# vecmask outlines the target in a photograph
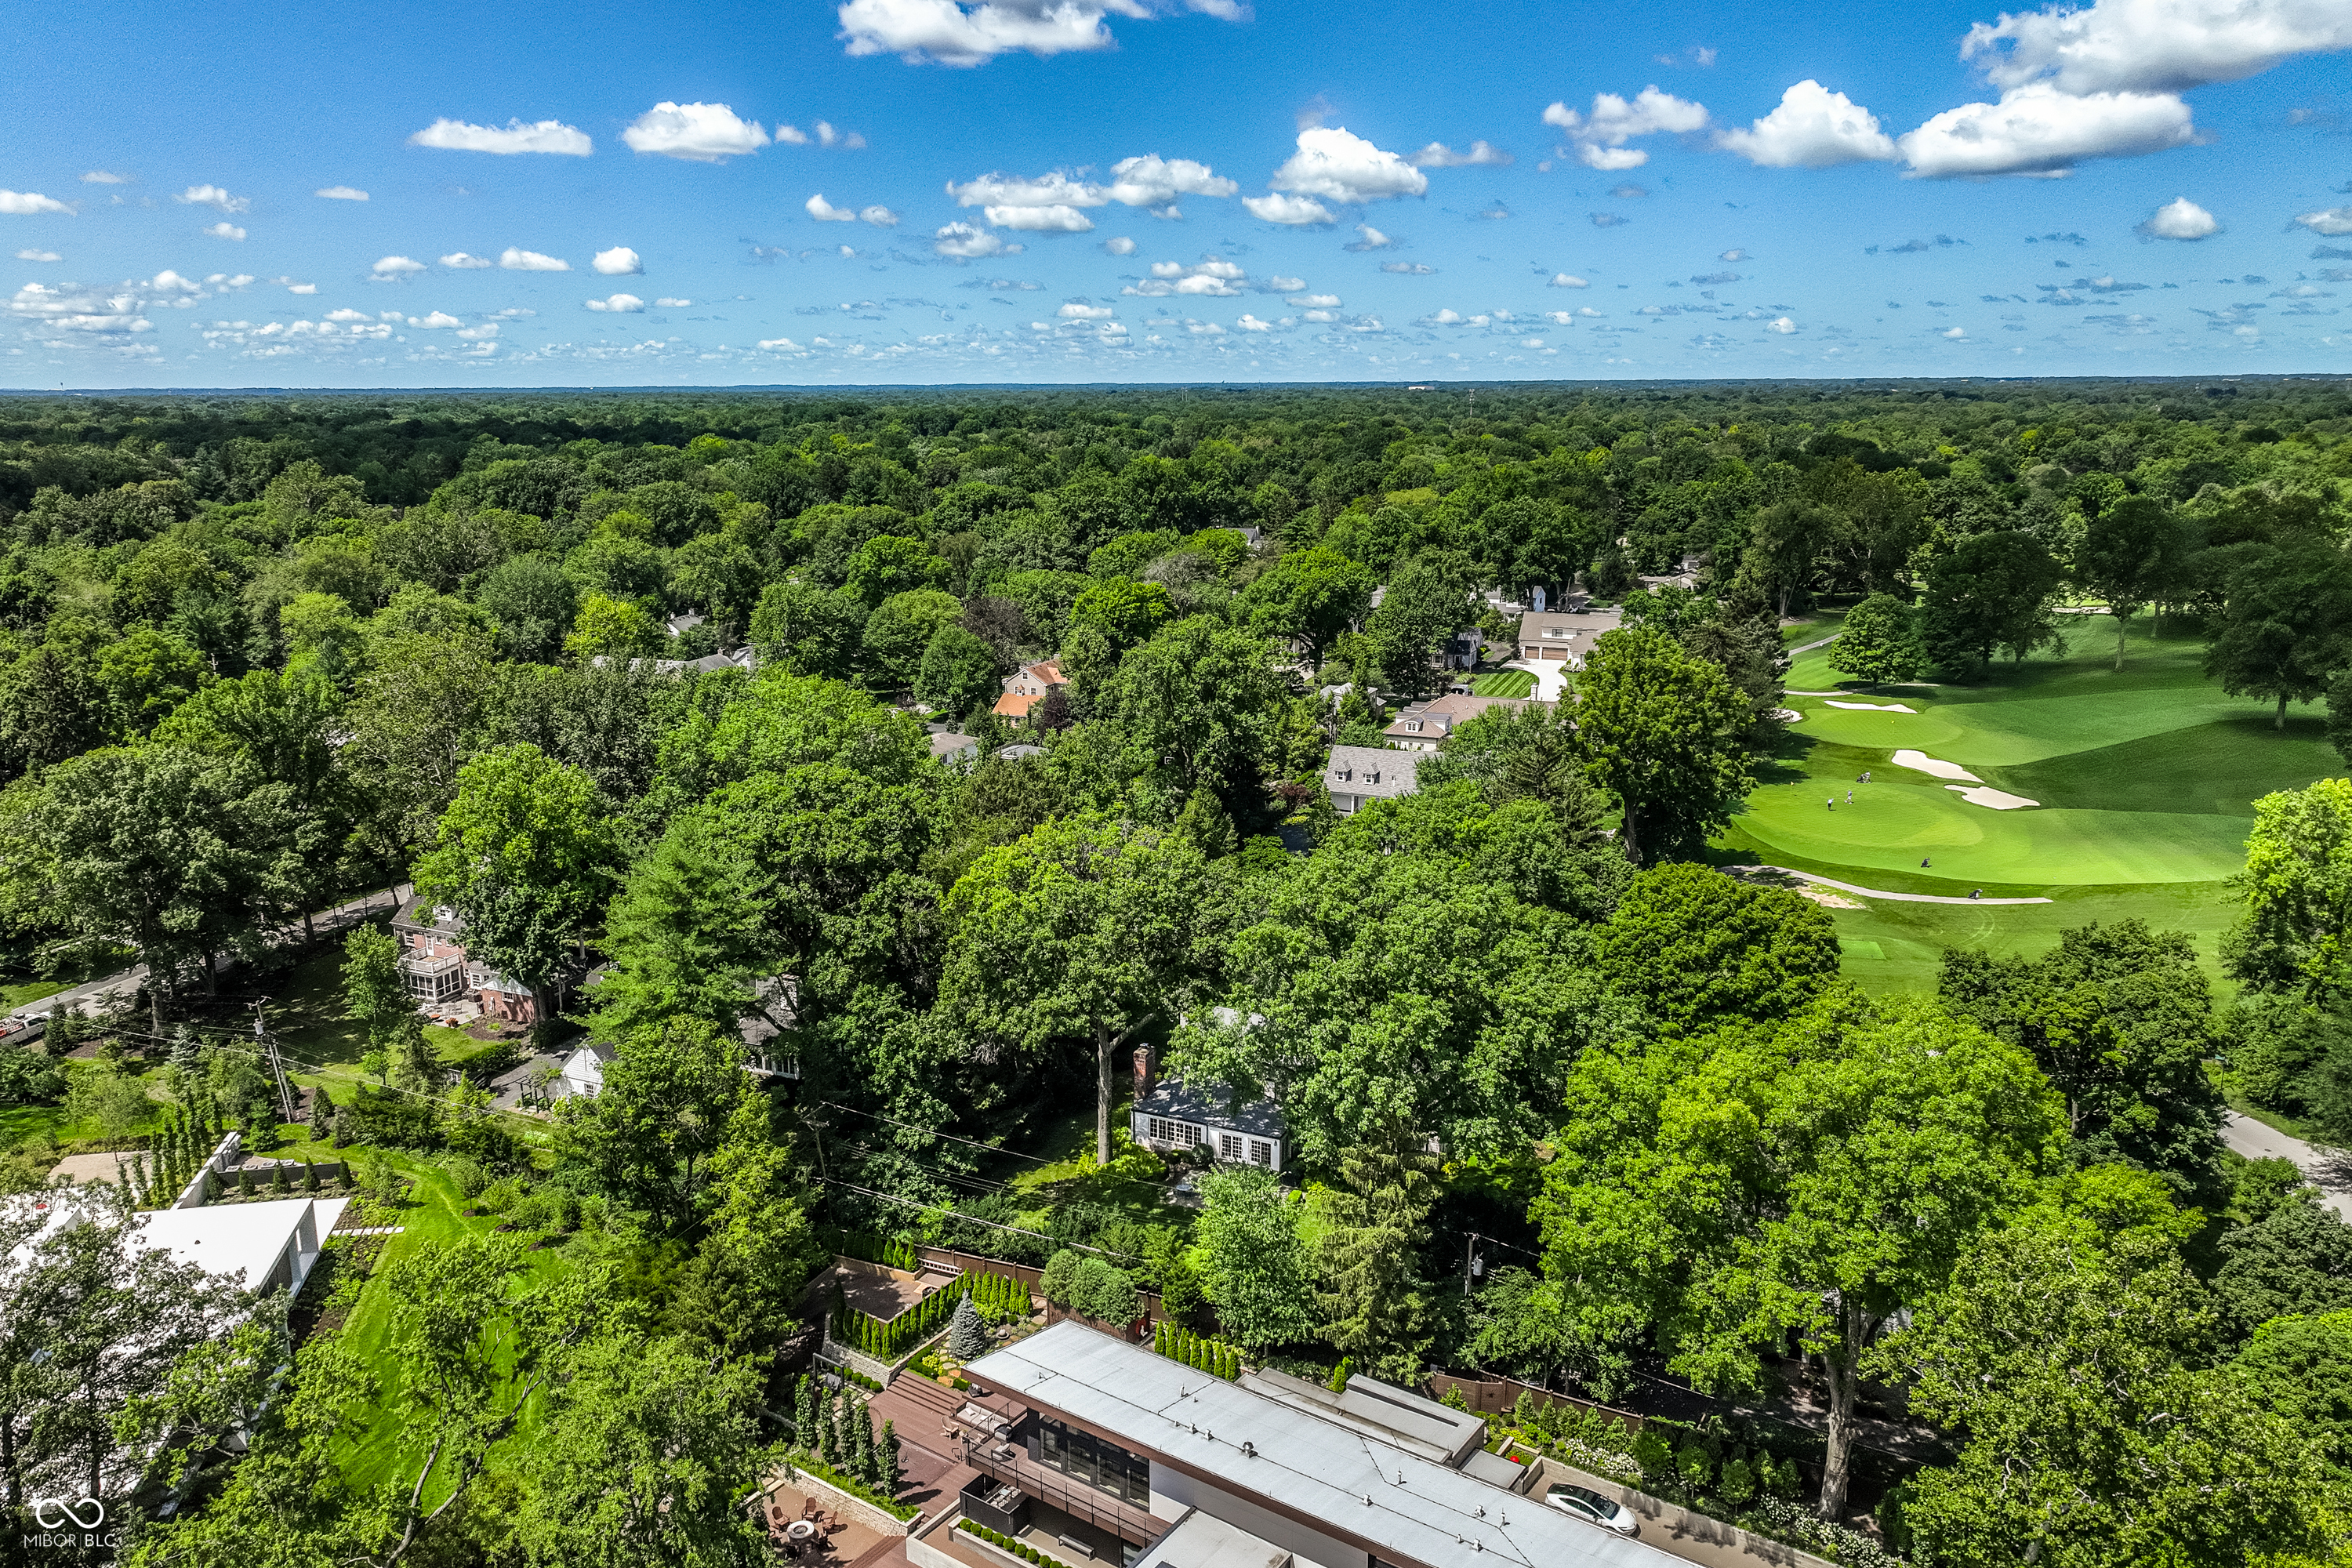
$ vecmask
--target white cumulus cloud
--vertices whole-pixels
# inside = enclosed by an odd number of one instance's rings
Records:
[[[1333,294],[1307,294],[1289,299],[1286,302],[1296,307],[1317,309],[1337,309],[1342,304],[1340,297]]]
[[[1009,244],[996,235],[967,223],[951,221],[935,231],[932,247],[937,254],[958,259],[974,259],[1020,252],[1023,247],[1017,244]]]
[[[247,237],[247,231],[242,227],[222,220],[205,227],[202,232],[211,237],[241,242]]]
[[[874,226],[887,228],[896,227],[901,220],[899,215],[885,205],[877,204],[867,205],[857,213],[859,219]]]
[[[751,153],[771,141],[760,123],[740,119],[728,105],[698,102],[682,105],[666,100],[643,114],[622,132],[625,143],[638,153],[709,163],[721,162],[727,157]]]
[[[426,269],[425,264],[404,256],[392,255],[382,258],[373,264],[371,270],[375,279],[384,280],[395,280]]]
[[[1512,154],[1481,140],[1474,142],[1466,151],[1456,151],[1441,142],[1432,142],[1410,155],[1409,161],[1419,168],[1442,168],[1508,165],[1515,161]]]
[[[1135,0],[981,0],[968,6],[954,0],[846,0],[836,12],[848,55],[897,54],[909,63],[929,62],[957,67],[976,67],[1003,53],[1024,51],[1038,56],[1101,50],[1116,47],[1104,17],[1112,11],[1133,20],[1150,17],[1156,9]],[[1242,0],[1185,0],[1184,8],[1230,21],[1244,19],[1250,13]]]
[[[348,185],[333,185],[314,190],[314,197],[335,200],[366,202],[371,199],[368,192]]]
[[[436,310],[423,317],[407,317],[406,324],[413,328],[427,330],[443,330],[459,327],[462,323],[460,318],[439,310]]]
[[[1287,195],[1243,197],[1243,205],[1253,216],[1264,221],[1291,226],[1328,224],[1335,221],[1332,214],[1318,202],[1311,198]]]
[[[455,269],[478,269],[490,268],[496,265],[491,259],[459,251],[442,256],[438,259],[441,266]]]
[[[51,213],[72,213],[74,209],[68,205],[40,194],[0,189],[0,214],[26,216]]]
[[[682,309],[691,307],[694,303],[693,299],[681,297],[660,297],[654,301],[656,308],[670,309]]]
[[[1787,89],[1779,106],[1747,129],[1728,129],[1717,134],[1717,144],[1761,166],[1820,168],[1850,162],[1891,160],[1898,154],[1894,139],[1882,132],[1878,119],[1840,92],[1832,92],[1810,78]]]
[[[854,209],[833,206],[820,192],[812,195],[804,204],[804,210],[814,219],[820,222],[856,222],[857,215]]]
[[[1085,232],[1093,229],[1092,220],[1072,205],[1055,204],[1042,205],[992,205],[983,209],[985,219],[995,226],[1032,232]]]
[[[1079,301],[1070,301],[1062,305],[1057,311],[1058,316],[1065,321],[1093,321],[1110,320],[1116,313],[1113,308],[1091,305]]]
[[[1214,174],[1210,166],[1189,159],[1164,160],[1156,153],[1126,158],[1112,165],[1110,184],[1104,190],[1108,198],[1129,206],[1163,207],[1182,195],[1230,197],[1239,189],[1235,181]]]
[[[2147,237],[2185,241],[2200,240],[2219,231],[2221,225],[2210,212],[2182,195],[2158,208],[2137,228]]]
[[[1273,190],[1351,205],[1426,193],[1428,178],[1399,154],[1386,151],[1340,127],[1310,125],[1298,132],[1296,151],[1276,171],[1269,183]],[[1252,210],[1262,218],[1269,216],[1252,203]]]
[[[1782,316],[1769,323],[1768,331],[1785,335],[1793,333],[1799,330],[1792,319],[1787,316]]]
[[[2324,209],[2300,215],[2293,220],[2295,224],[2320,235],[2333,237],[2352,234],[2352,205],[2330,209]]]
[[[2003,92],[1999,104],[1969,103],[1942,112],[1897,140],[1911,177],[1937,178],[2008,174],[2059,174],[2086,159],[2141,155],[2189,144],[2197,139],[2189,107],[2177,95],[2115,92],[2072,95],[2038,81]]]
[[[510,247],[502,251],[498,265],[504,269],[531,271],[570,271],[570,266],[567,261],[538,252]]]
[[[1126,256],[1133,254],[1137,248],[1137,244],[1131,237],[1121,236],[1105,239],[1101,244],[1101,247],[1106,253],[1115,256]]]
[[[24,248],[16,252],[16,258],[22,261],[40,263],[54,263],[62,259],[61,256],[56,252],[35,248]]]
[[[1255,332],[1271,331],[1274,324],[1257,318],[1254,314],[1245,312],[1237,320],[1236,326],[1242,331]]]
[[[332,322],[343,323],[369,321],[373,319],[368,313],[347,308],[340,308],[326,314],[324,320]]]
[[[1352,252],[1364,252],[1390,247],[1395,242],[1391,237],[1367,224],[1360,224],[1357,226],[1360,237],[1343,248]]]
[[[2004,89],[2043,81],[2068,94],[2165,93],[2257,74],[2294,56],[2352,48],[2352,11],[2336,0],[2099,0],[2085,8],[2060,3],[1974,26],[1962,44],[1962,58],[1981,60],[1986,79]]]
[[[616,292],[604,300],[591,299],[583,302],[591,311],[622,313],[642,312],[646,308],[646,302],[638,297],[624,292]]]
[[[1542,122],[1563,130],[1576,145],[1579,156],[1587,166],[1605,173],[1632,169],[1647,163],[1647,152],[1625,144],[1633,139],[1661,132],[1689,133],[1706,127],[1709,114],[1703,105],[1678,98],[1650,85],[1630,100],[1612,93],[1596,93],[1590,111],[1580,112],[1557,100],[1543,111]]]
[[[593,153],[593,142],[583,132],[551,119],[526,124],[513,118],[505,128],[475,124],[444,117],[407,138],[410,144],[423,147],[503,154],[540,153],[586,156]]]
[[[618,276],[641,274],[644,270],[640,255],[630,247],[618,246],[594,253],[592,258],[592,267],[599,275]]]
[[[251,205],[249,198],[234,196],[224,188],[209,184],[191,186],[173,198],[176,203],[211,205],[226,215],[247,211]]]
[[[1556,288],[1582,289],[1591,287],[1588,279],[1564,272],[1553,274],[1547,286]]]

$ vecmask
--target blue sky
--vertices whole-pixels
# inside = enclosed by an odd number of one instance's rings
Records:
[[[706,384],[2352,372],[2352,7],[2338,0],[2126,0],[2009,14],[1979,5],[1685,7],[1671,16],[1582,5],[1306,5],[1295,0],[851,0],[846,4],[171,7],[100,2],[22,14],[1,99],[0,264],[15,268],[0,332],[0,386]]]

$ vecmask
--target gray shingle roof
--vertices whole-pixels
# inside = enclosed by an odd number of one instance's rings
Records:
[[[1198,1089],[1174,1078],[1162,1079],[1134,1103],[1138,1113],[1234,1131],[1263,1138],[1280,1140],[1286,1134],[1281,1111],[1270,1101],[1262,1098],[1234,1106],[1231,1087],[1220,1079],[1202,1079]]]
[[[1334,746],[1322,778],[1326,792],[1383,799],[1412,794],[1414,789],[1419,757],[1417,753],[1374,747]]]

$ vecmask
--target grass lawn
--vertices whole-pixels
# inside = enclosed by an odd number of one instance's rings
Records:
[[[1519,669],[1502,669],[1477,676],[1472,683],[1473,693],[1479,697],[1522,698],[1528,696],[1535,689],[1536,678],[1532,672]]]
[[[2216,941],[2235,913],[2221,880],[2241,868],[2255,797],[2344,772],[2315,712],[2291,713],[2283,731],[2273,729],[2268,704],[2227,697],[2201,675],[2202,639],[2136,619],[2125,670],[2114,669],[2115,625],[2108,617],[2068,617],[2064,647],[1993,670],[1979,683],[1862,688],[1829,669],[1823,651],[1800,658],[1788,679],[1792,690],[1840,690],[1839,700],[1905,704],[1911,713],[1833,708],[1829,698],[1790,696],[1789,705],[1805,715],[1718,846],[1728,858],[1755,858],[1890,891],[2051,897],[2052,905],[1989,908],[1869,902],[1865,910],[1835,912],[1850,973],[1876,991],[1928,989],[1944,948],[1961,944],[2032,955],[2051,944],[2061,928],[2133,916],[2193,933],[2212,973]],[[2041,805],[2000,812],[1966,802],[1940,778],[1893,763],[1893,752],[1907,747],[1969,770],[1987,784]]]
[[[399,1452],[400,1420],[396,1413],[403,1372],[398,1360],[386,1352],[392,1331],[391,1311],[379,1280],[383,1267],[429,1243],[488,1234],[499,1221],[493,1215],[467,1219],[459,1212],[467,1205],[438,1165],[403,1153],[370,1150],[368,1157],[387,1162],[415,1179],[399,1220],[404,1233],[389,1238],[372,1278],[341,1332],[342,1343],[377,1373],[383,1390],[378,1419],[344,1460],[345,1476],[357,1487],[369,1487],[388,1479],[406,1458]],[[525,1289],[566,1272],[572,1266],[568,1246],[530,1253],[530,1276]],[[425,1506],[434,1506],[447,1491],[428,1489]]]

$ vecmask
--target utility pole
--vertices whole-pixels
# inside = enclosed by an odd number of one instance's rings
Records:
[[[284,1069],[274,1037],[267,1030],[264,1011],[266,1003],[257,1000],[253,1005],[256,1014],[254,1031],[268,1060],[278,1089],[284,1121],[291,1122],[297,1120],[297,1110],[291,1088]]]

